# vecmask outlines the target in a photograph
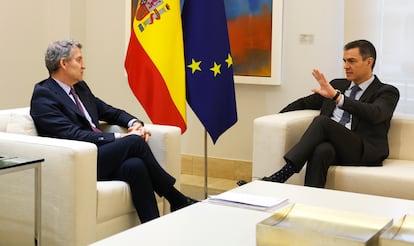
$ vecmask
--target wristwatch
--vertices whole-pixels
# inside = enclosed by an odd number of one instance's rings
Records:
[[[341,93],[341,91],[337,89],[336,88],[336,93],[334,97],[332,99],[333,101],[337,101],[336,100],[339,96]]]

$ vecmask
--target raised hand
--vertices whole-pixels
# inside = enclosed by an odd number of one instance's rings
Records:
[[[319,84],[320,86],[320,88],[314,88],[313,87],[312,92],[317,93],[324,97],[329,98],[329,99],[334,97],[336,93],[335,89],[332,86],[329,82],[325,77],[323,73],[316,69],[313,69],[312,74],[313,76]]]

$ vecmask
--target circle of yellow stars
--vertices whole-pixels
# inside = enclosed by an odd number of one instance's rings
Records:
[[[187,65],[187,67],[191,69],[192,73],[193,74],[198,71],[202,72],[201,65],[202,61],[197,61],[193,59],[192,60],[191,64]],[[208,69],[213,72],[215,78],[218,74],[221,74],[221,68],[222,64],[217,64],[216,60],[215,62],[214,60],[213,66]],[[233,60],[231,55],[229,53],[226,60],[225,58],[225,63],[227,63],[227,68],[231,68],[229,67],[233,64]]]

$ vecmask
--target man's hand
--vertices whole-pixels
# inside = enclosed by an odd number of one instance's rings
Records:
[[[332,99],[336,94],[336,92],[335,90],[325,77],[323,73],[316,69],[315,68],[312,72],[313,77],[316,79],[320,86],[320,88],[316,88],[312,89],[312,92],[317,93],[326,98]]]
[[[135,122],[132,126],[128,128],[128,133],[125,135],[129,135],[134,134],[142,137],[147,142],[148,142],[150,135],[151,137],[151,132],[141,125],[141,123],[137,122]]]

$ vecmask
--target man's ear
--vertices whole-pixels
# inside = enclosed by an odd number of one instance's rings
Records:
[[[63,59],[61,59],[59,63],[60,67],[63,69],[65,69],[66,65],[66,61]]]
[[[374,58],[372,57],[368,57],[367,59],[368,65],[370,65],[372,67],[374,60]]]

